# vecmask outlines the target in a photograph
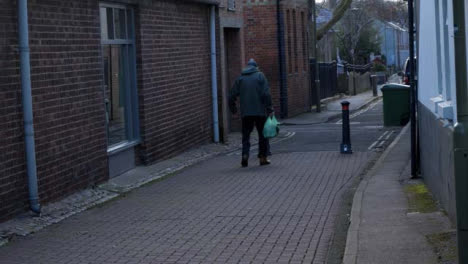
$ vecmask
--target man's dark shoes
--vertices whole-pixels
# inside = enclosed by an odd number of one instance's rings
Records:
[[[248,156],[244,155],[243,154],[241,163],[242,167],[248,167]]]
[[[266,157],[261,157],[259,159],[260,163],[260,167],[261,166],[272,164],[271,163]]]

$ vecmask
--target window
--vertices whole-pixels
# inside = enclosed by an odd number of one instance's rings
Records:
[[[228,0],[228,10],[233,11],[237,10],[236,9],[236,4],[235,0]]]
[[[291,73],[292,73],[292,57],[291,34],[291,29],[290,16],[290,12],[288,9],[286,14],[287,26],[287,36],[288,54],[288,72]]]
[[[436,40],[437,54],[437,63],[436,67],[439,69],[437,70],[438,76],[438,90],[439,94],[443,94],[442,76],[442,72],[441,67],[442,63],[441,52],[441,40],[442,42],[441,33],[441,22],[442,20],[440,16],[439,7],[439,0],[436,0],[435,3],[436,3],[435,8],[435,20],[437,24],[436,25],[436,36],[437,42]]]
[[[293,19],[293,39],[294,57],[294,67],[296,74],[298,71],[298,53],[297,34],[297,25],[296,12],[294,9],[292,13]]]
[[[441,16],[442,36],[443,43],[442,44],[442,49],[443,54],[442,59],[442,64],[443,70],[442,70],[444,82],[443,89],[447,92],[450,84],[449,75],[450,71],[449,62],[450,57],[449,56],[449,52],[448,48],[449,44],[448,37],[449,39],[448,30],[447,9],[447,5],[446,1],[441,1],[442,7],[440,11],[442,12]]]
[[[139,136],[137,108],[136,79],[136,68],[134,42],[133,10],[126,7],[127,6],[100,4],[100,11],[101,33],[101,42],[103,62],[105,107],[106,112],[108,143],[109,149],[116,149],[138,140]]]
[[[455,71],[452,69],[455,69],[455,55],[454,32],[453,11],[452,2],[448,1],[444,1],[444,22],[446,30],[445,34],[446,46],[445,44],[444,56],[446,60],[446,89],[447,87],[446,94],[446,100],[452,100],[452,94],[456,93],[455,86],[456,88],[455,77]]]
[[[455,73],[453,70],[455,67],[454,41],[453,32],[454,32],[452,11],[453,9],[452,2],[440,0],[435,2],[435,17],[436,49],[437,63],[436,67],[437,73],[437,96],[430,99],[434,104],[434,112],[438,114],[442,119],[454,120],[455,104],[451,101],[452,95],[456,93],[455,88]]]
[[[451,25],[447,1],[436,1],[436,23],[437,51],[438,75],[439,83],[438,91],[444,100],[451,100],[451,94],[452,80],[453,75],[452,68],[452,57],[451,50],[453,46],[453,42],[450,35]]]

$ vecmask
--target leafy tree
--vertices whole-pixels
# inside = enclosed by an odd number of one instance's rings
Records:
[[[349,12],[347,12],[340,22],[336,28],[336,33],[337,45],[340,49],[340,53],[343,59],[349,62],[354,63],[357,58],[356,54],[359,54],[358,44],[359,42],[363,43],[363,40],[361,40],[361,36],[362,32],[366,30],[371,25],[372,21],[371,17],[366,14],[365,10],[355,7]]]
[[[372,67],[372,71],[377,72],[384,72],[388,69],[386,67],[383,63],[379,62],[374,62]]]
[[[379,54],[381,41],[379,33],[373,26],[375,18],[373,14],[375,8],[372,4],[381,0],[356,0],[353,4],[351,9],[346,13],[336,27],[336,33],[337,47],[339,48],[342,59],[355,64],[365,64],[369,62],[370,53]]]
[[[350,33],[343,33],[343,31],[337,31],[337,45],[339,49],[342,59],[348,62],[356,64],[365,64],[369,62],[370,53],[379,54],[380,50],[381,39],[376,29],[371,26],[367,27],[363,27],[359,32],[356,32],[357,36],[356,38],[352,37]]]
[[[355,48],[355,52],[357,57],[356,60],[362,64],[366,64],[368,61],[371,53],[378,54],[380,53],[381,38],[378,31],[372,26],[368,26],[362,30]]]

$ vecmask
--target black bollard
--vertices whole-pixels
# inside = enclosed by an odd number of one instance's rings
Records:
[[[343,101],[342,103],[341,101],[342,109],[342,142],[340,148],[341,153],[344,154],[352,154],[352,148],[350,138],[350,130],[349,109],[349,104],[351,104],[347,101]]]
[[[376,75],[371,75],[371,82],[373,94],[374,97],[378,96],[377,86],[378,80],[378,76]]]

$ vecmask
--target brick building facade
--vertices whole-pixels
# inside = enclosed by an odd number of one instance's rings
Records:
[[[15,50],[17,49],[16,16],[16,7],[8,0],[0,0],[0,22],[3,26],[0,29],[0,70],[0,180],[0,218],[4,219],[10,216],[19,209],[21,210],[27,206],[27,184],[25,174],[26,174],[24,156],[24,149],[22,123],[21,96],[19,84],[19,59]]]
[[[97,184],[138,164],[146,164],[172,156],[184,150],[212,140],[212,121],[210,55],[210,4],[219,2],[207,0],[194,1],[170,0],[151,1],[123,0],[119,4],[102,2],[95,0],[70,0],[64,1],[32,0],[28,2],[32,92],[38,181],[40,202],[45,203],[59,199],[76,191]],[[22,111],[18,43],[18,22],[16,1],[0,0],[0,65],[2,70],[0,76],[0,220],[4,220],[24,210],[28,204],[27,182]]]
[[[28,4],[32,90],[39,197],[42,204],[57,200],[79,190],[101,183],[138,165],[146,165],[175,155],[190,148],[212,141],[213,135],[210,29],[210,13],[212,6],[216,4],[216,48],[219,118],[221,141],[229,131],[239,129],[239,120],[232,119],[227,106],[227,94],[248,58],[255,57],[270,82],[275,107],[279,114],[281,105],[277,11],[276,1],[188,0],[123,0],[110,2],[94,0],[29,0]],[[16,1],[0,0],[0,124],[0,222],[25,210],[28,205],[28,197],[18,44],[18,22]],[[303,15],[306,6],[305,1],[281,1],[280,9],[285,27],[283,64],[288,66],[283,87],[289,116],[306,111],[308,91],[307,66],[305,59]]]
[[[37,167],[39,194],[42,203],[58,199],[77,190],[105,180],[107,176],[106,129],[103,101],[99,19],[99,7],[96,1],[76,1],[63,2],[51,1],[30,1],[29,23],[31,70],[31,79],[33,102]],[[0,76],[0,137],[2,141],[0,145],[0,221],[27,207],[27,189],[26,164],[24,154],[24,137],[21,101],[21,96],[16,6],[15,1],[3,0],[0,3],[0,23],[4,26],[0,28],[0,66],[2,70]]]
[[[228,94],[235,80],[239,75],[244,64],[244,29],[243,6],[242,1],[226,0],[220,1],[219,10],[220,28],[219,32],[220,40],[220,60],[221,70],[220,74],[221,80],[220,90],[218,92],[220,109],[219,107],[220,127],[222,137],[224,141],[226,134],[232,131],[240,131],[240,119],[236,116],[231,115],[228,105]]]
[[[212,136],[210,50],[209,6],[195,3],[186,3],[178,1],[152,1],[148,4],[139,5],[139,29],[137,37],[140,41],[137,51],[138,89],[142,142],[139,152],[140,157],[146,164],[172,156],[188,148],[210,141]]]
[[[307,43],[307,0],[249,0],[244,2],[245,38],[245,62],[250,58],[255,58],[268,79],[270,84],[275,112],[283,117],[292,116],[308,111],[309,105],[309,85]],[[283,67],[282,74],[280,69],[281,63]]]

